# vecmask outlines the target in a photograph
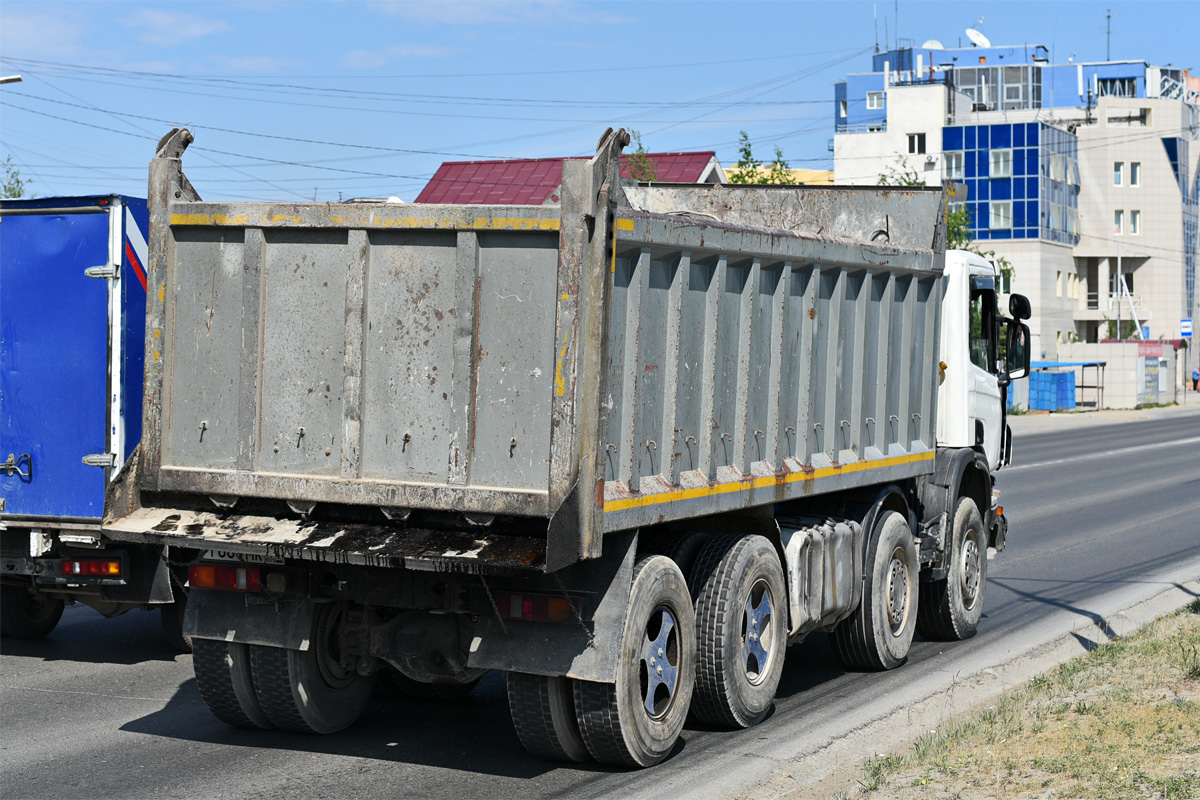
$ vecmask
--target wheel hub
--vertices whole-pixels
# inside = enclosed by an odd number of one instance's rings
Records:
[[[650,717],[656,719],[663,717],[671,706],[677,690],[679,661],[680,655],[679,650],[677,624],[674,615],[666,608],[660,606],[651,614],[644,630],[640,658],[640,670],[642,677],[642,694],[644,707]]]
[[[320,612],[312,645],[315,650],[316,663],[322,680],[331,688],[343,688],[350,685],[356,677],[356,673],[345,668],[341,661],[341,650],[339,640],[339,630],[342,613],[341,607],[337,604],[330,604]]]
[[[964,605],[968,608],[972,608],[977,599],[981,580],[981,555],[974,531],[969,531],[963,542],[960,568],[962,593]]]
[[[903,629],[907,619],[909,595],[910,591],[907,559],[903,550],[898,547],[892,556],[888,570],[887,588],[888,620],[893,635],[898,635]]]
[[[765,581],[759,580],[751,588],[746,598],[742,634],[741,661],[750,683],[756,685],[762,682],[768,674],[774,648],[772,627],[773,605],[768,585]]]

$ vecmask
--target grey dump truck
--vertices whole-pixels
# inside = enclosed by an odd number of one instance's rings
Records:
[[[647,767],[669,755],[688,717],[733,728],[755,725],[771,707],[789,644],[825,630],[848,669],[881,670],[902,665],[914,634],[953,640],[974,634],[983,609],[988,547],[1003,548],[1006,528],[993,477],[1012,449],[1004,417],[1005,385],[1028,369],[1028,328],[998,312],[994,266],[972,255],[945,253],[944,199],[941,190],[633,185],[618,176],[625,131],[606,131],[593,158],[565,161],[560,204],[543,206],[203,203],[181,170],[188,130],[166,135],[150,165],[150,242],[143,439],[106,497],[104,533],[115,540],[165,545],[190,560],[185,630],[193,639],[197,685],[213,714],[232,725],[326,734],[354,723],[379,680],[447,697],[468,692],[488,670],[503,670],[515,731],[528,751],[547,758]],[[1009,306],[1015,318],[1029,315],[1019,296]]]

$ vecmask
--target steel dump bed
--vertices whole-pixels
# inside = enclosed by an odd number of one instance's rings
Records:
[[[111,496],[105,528],[114,537],[251,553],[429,569],[555,569],[600,554],[605,533],[918,475],[932,470],[944,229],[942,192],[926,189],[680,186],[622,187],[617,177],[618,133],[607,136],[594,159],[565,162],[560,206],[218,203],[200,201],[179,167],[190,133],[165,138],[151,167],[150,291],[144,431],[139,464]]]

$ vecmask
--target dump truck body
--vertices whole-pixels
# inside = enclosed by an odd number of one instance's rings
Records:
[[[934,191],[716,187],[612,188],[607,207],[596,207],[599,182],[588,162],[566,163],[562,206],[285,205],[171,200],[154,238],[148,392],[139,486],[150,492],[188,493],[199,508],[174,520],[170,504],[111,521],[114,531],[176,533],[225,545],[267,547],[272,554],[399,565],[421,557],[487,569],[488,546],[413,552],[423,511],[500,518],[512,533],[546,540],[527,566],[551,570],[600,553],[604,534],[914,476],[932,469],[941,266],[941,194]],[[221,512],[207,497],[382,508],[411,520],[412,536],[395,535],[402,525],[314,534],[303,524]],[[486,542],[489,525],[459,524]]]
[[[1006,528],[993,481],[1006,382],[1028,368],[1028,328],[998,315],[993,267],[970,253],[946,259],[943,197],[938,189],[636,186],[618,180],[617,157],[629,136],[609,130],[591,160],[566,160],[558,206],[203,203],[180,169],[190,132],[169,133],[151,164],[151,233],[143,442],[105,498],[105,535],[190,552],[186,632],[195,638],[197,683],[210,710],[231,725],[327,733],[352,724],[379,678],[427,692],[468,692],[488,669],[504,670],[515,728],[527,750],[549,758],[647,767],[669,755],[691,708],[710,723],[746,728],[768,714],[788,643],[827,629],[841,660],[854,669],[891,669],[903,663],[918,623],[930,638],[966,638],[982,617],[988,546],[1003,547]]]

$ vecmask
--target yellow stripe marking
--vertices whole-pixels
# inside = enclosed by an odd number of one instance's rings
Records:
[[[620,231],[633,231],[635,223],[633,219],[617,219],[615,225],[616,229]]]
[[[782,477],[770,476],[733,481],[713,485],[604,501],[604,513],[729,493],[765,488],[843,474],[933,460],[935,455],[933,451],[870,461],[863,461],[832,467],[819,468],[811,472],[794,472]]]

